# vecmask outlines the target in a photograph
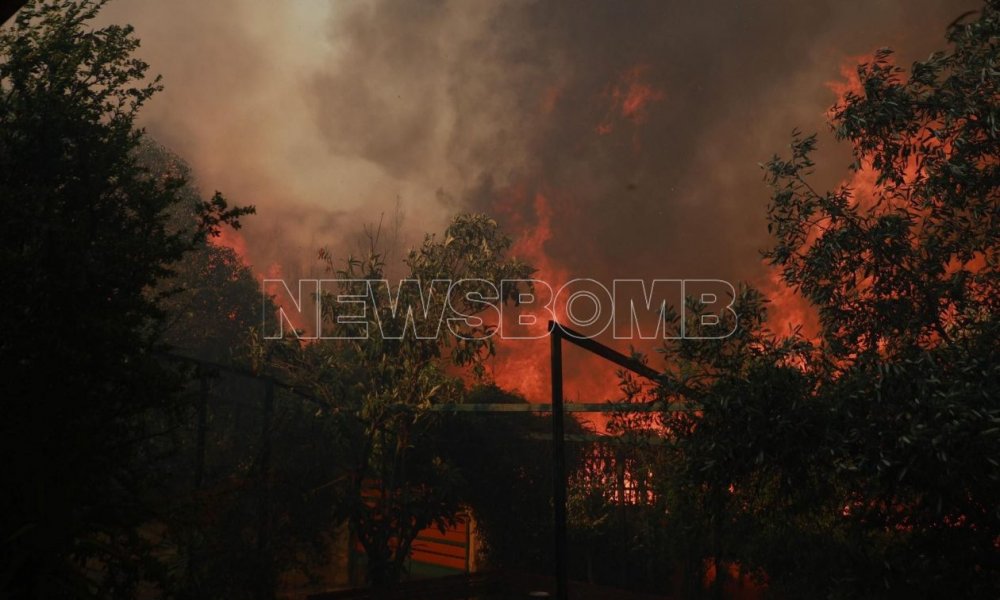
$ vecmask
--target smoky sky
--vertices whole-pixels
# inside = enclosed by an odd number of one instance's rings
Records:
[[[552,209],[552,232],[543,250],[572,277],[710,277],[754,281],[764,271],[758,251],[767,244],[765,209],[768,197],[758,163],[787,147],[792,128],[826,132],[824,114],[835,99],[827,83],[841,79],[841,66],[883,45],[897,49],[903,65],[943,47],[945,25],[975,4],[944,0],[646,2],[314,1],[114,0],[103,19],[134,24],[143,43],[140,53],[163,78],[167,90],[151,102],[142,119],[147,131],[190,162],[204,192],[220,189],[237,202],[257,204],[259,215],[245,224],[248,258],[261,270],[277,263],[288,273],[310,272],[318,246],[347,250],[363,227],[388,213],[401,218],[404,243],[417,243],[424,232],[440,230],[452,213],[473,210],[496,215],[515,238],[538,221],[533,198],[542,193]],[[819,185],[833,185],[846,174],[848,155],[823,136]],[[625,105],[630,90],[647,94],[640,106]]]
[[[383,239],[398,251],[420,242],[425,232],[440,231],[455,212],[476,211],[494,215],[544,276],[563,278],[713,278],[766,284],[770,278],[758,252],[768,244],[765,214],[768,195],[758,163],[787,148],[792,128],[821,132],[816,187],[831,187],[847,177],[848,149],[834,146],[824,116],[836,97],[829,84],[844,80],[843,67],[885,45],[895,48],[902,66],[943,47],[946,24],[976,4],[961,0],[584,1],[374,0],[211,0],[112,0],[102,19],[134,25],[142,43],[139,53],[163,79],[165,90],[144,109],[142,124],[151,135],[189,162],[204,194],[221,189],[233,202],[257,205],[258,215],[246,220],[240,245],[257,272],[289,279],[323,274],[315,252],[321,245],[342,256],[357,248],[364,226],[383,222]],[[501,345],[491,367],[498,383],[539,401],[547,395],[546,341]],[[569,349],[567,398],[602,399],[618,393],[614,371]]]

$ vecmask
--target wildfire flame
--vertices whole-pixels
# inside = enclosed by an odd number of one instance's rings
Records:
[[[615,122],[623,120],[635,125],[642,125],[648,118],[648,107],[651,103],[661,101],[666,97],[664,92],[643,81],[646,73],[649,69],[649,65],[637,65],[625,71],[616,83],[609,87],[605,94],[611,102],[605,118],[596,128],[596,132],[601,135],[609,135],[615,128]]]
[[[233,250],[243,265],[248,266],[252,264],[249,258],[247,241],[239,231],[229,228],[221,228],[218,236],[208,238],[213,246],[229,248]],[[275,295],[274,300],[278,308],[282,310],[292,326],[297,330],[302,330],[309,334],[313,333],[314,325],[306,322],[295,307],[289,304],[287,298]],[[283,269],[279,263],[275,262],[256,274],[258,282],[262,284],[265,279],[283,279]],[[312,302],[307,297],[303,302]]]

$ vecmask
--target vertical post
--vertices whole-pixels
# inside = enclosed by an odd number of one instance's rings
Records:
[[[204,477],[206,458],[207,418],[207,410],[209,391],[209,382],[206,374],[199,367],[200,379],[200,391],[197,412],[196,449],[195,486],[199,490],[204,482]]]
[[[206,458],[207,419],[207,408],[209,392],[209,383],[207,374],[203,366],[199,365],[197,371],[200,383],[200,391],[197,406],[195,471],[194,476],[194,489],[196,494],[203,488]],[[196,572],[197,557],[201,550],[198,546],[200,540],[196,540],[196,536],[192,535],[189,539],[188,546],[187,575],[187,592],[195,596],[199,594],[197,587],[198,578]]]
[[[629,580],[629,553],[626,502],[628,502],[626,486],[626,458],[623,449],[616,446],[614,452],[614,462],[616,477],[616,485],[618,492],[618,513],[621,529],[621,558],[620,584],[623,588],[627,587]]]
[[[274,380],[268,377],[265,381],[265,394],[262,415],[261,445],[259,459],[260,510],[259,517],[257,541],[257,553],[260,580],[256,596],[262,600],[271,600],[275,599],[276,586],[271,559],[268,553],[272,551],[270,547],[270,537],[272,532],[270,487],[271,445],[272,425],[274,409]]]
[[[465,572],[467,575],[471,573],[472,564],[471,563],[473,551],[472,544],[472,516],[470,513],[465,519]]]
[[[568,600],[567,582],[567,517],[566,513],[567,493],[567,480],[565,459],[562,360],[561,352],[562,330],[556,322],[550,320],[549,327],[551,346],[552,426],[553,498],[554,514],[554,532],[556,595],[557,600]]]

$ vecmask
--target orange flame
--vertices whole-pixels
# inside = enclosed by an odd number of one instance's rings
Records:
[[[643,81],[645,74],[648,70],[648,65],[637,65],[625,71],[620,77],[618,81],[605,92],[611,103],[604,119],[596,126],[596,132],[600,135],[608,135],[614,131],[616,122],[625,121],[634,125],[639,125],[647,121],[649,114],[648,109],[650,104],[663,100],[665,96],[664,92]]]
[[[784,282],[777,270],[771,269],[768,276],[759,281],[758,286],[761,291],[769,300],[767,307],[767,323],[771,330],[780,335],[788,335],[798,328],[803,337],[814,341],[818,340],[820,329],[819,317],[815,307]]]
[[[209,243],[217,247],[223,247],[232,249],[242,264],[248,266],[252,266],[249,259],[247,243],[243,235],[239,231],[226,227],[221,229],[218,236],[209,238]],[[306,323],[296,310],[284,298],[275,296],[274,300],[278,308],[282,309],[295,329],[305,331],[308,336],[314,333],[315,325],[310,323]],[[281,265],[273,262],[263,273],[257,273],[256,277],[259,283],[263,283],[264,279],[282,279],[283,273]],[[312,299],[303,299],[304,302],[312,302]]]
[[[545,336],[538,339],[497,339],[496,355],[492,362],[492,376],[495,383],[504,388],[519,391],[531,402],[549,402],[551,393],[550,366],[550,339],[546,336],[548,312],[537,312],[538,319],[532,325],[520,325],[517,321],[518,310],[505,310],[501,330],[519,335]],[[569,272],[549,254],[545,246],[553,237],[552,223],[555,212],[552,195],[540,192],[530,196],[520,189],[511,189],[497,210],[513,230],[522,232],[512,245],[511,256],[530,264],[536,269],[533,278],[548,283],[555,293],[571,279]],[[566,401],[596,403],[622,397],[613,365],[594,355],[567,347],[564,356],[564,392]],[[558,321],[566,323],[565,307],[555,303],[552,308]],[[603,414],[592,419],[601,429],[607,423]],[[522,216],[527,212],[530,205],[529,218]]]

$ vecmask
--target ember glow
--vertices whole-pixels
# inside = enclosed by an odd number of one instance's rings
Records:
[[[599,135],[609,135],[615,128],[615,124],[623,120],[637,126],[645,122],[648,118],[649,105],[662,100],[665,96],[664,92],[645,82],[643,78],[645,74],[649,69],[649,65],[638,65],[625,71],[619,79],[605,94],[610,102],[606,118],[597,126],[596,130]]]
[[[694,2],[578,0],[293,0],[17,0],[0,8],[0,198],[7,199],[0,264],[17,284],[5,290],[5,424],[0,598],[13,597],[509,597],[601,598],[1000,597],[1000,365],[998,361],[1000,234],[1000,0],[793,0]]]

